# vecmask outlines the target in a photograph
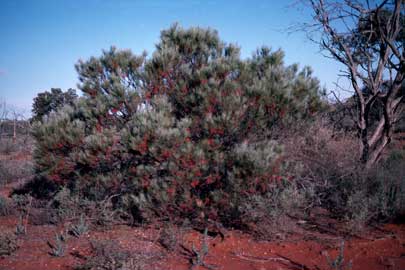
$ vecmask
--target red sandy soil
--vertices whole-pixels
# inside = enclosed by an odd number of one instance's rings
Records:
[[[59,258],[51,256],[47,241],[53,241],[55,233],[61,232],[62,228],[50,225],[33,226],[29,224],[27,228],[27,234],[18,238],[19,249],[11,255],[0,259],[0,270],[45,270],[72,269],[76,265],[84,263],[85,259],[92,254],[90,241],[113,240],[116,245],[135,254],[148,254],[156,259],[151,263],[139,269],[151,269],[186,270],[190,269],[190,258],[187,254],[186,249],[191,250],[193,245],[198,251],[202,242],[202,234],[193,230],[184,231],[182,243],[185,249],[178,247],[175,251],[169,252],[157,242],[160,230],[155,227],[131,227],[123,225],[114,226],[109,229],[94,228],[88,233],[78,238],[68,237],[65,256]],[[342,237],[327,233],[322,233],[318,230],[302,234],[297,232],[291,234],[282,240],[260,241],[246,234],[236,231],[227,231],[223,240],[220,236],[214,237],[208,237],[209,252],[205,262],[216,269],[233,270],[295,269],[331,269],[328,264],[327,256],[332,259],[337,256]],[[345,248],[344,257],[346,261],[352,261],[352,269],[361,270],[405,269],[405,225],[394,225],[390,224],[378,229],[370,229],[360,237],[352,237],[345,240]],[[14,230],[18,220],[15,216],[0,217],[0,231]],[[196,267],[192,269],[208,269],[203,267]]]
[[[327,257],[334,259],[338,254],[341,242],[345,238],[345,245],[344,258],[346,262],[352,261],[352,270],[405,270],[405,224],[389,224],[379,228],[367,228],[357,235],[350,235],[346,232],[338,229],[340,225],[337,221],[330,219],[325,211],[317,211],[312,216],[312,220],[297,220],[293,230],[279,239],[270,241],[263,241],[238,231],[227,231],[224,238],[218,237],[208,237],[207,242],[209,250],[205,263],[218,269],[229,270],[302,269],[332,269],[328,263]],[[27,224],[27,235],[18,236],[18,250],[11,255],[0,259],[0,270],[67,270],[84,263],[88,257],[92,255],[91,241],[112,240],[117,247],[135,254],[147,255],[153,260],[139,268],[128,269],[128,270],[143,269],[187,270],[191,268],[189,252],[194,245],[197,250],[201,247],[203,237],[201,233],[193,230],[188,230],[183,232],[180,243],[174,251],[168,251],[159,244],[158,238],[161,231],[159,224],[147,227],[132,227],[124,225],[117,225],[110,228],[92,228],[89,233],[83,235],[79,238],[68,237],[66,251],[64,257],[54,257],[49,254],[50,250],[47,241],[53,242],[55,235],[63,230],[63,226]],[[15,216],[0,217],[0,233],[7,231],[14,231],[19,219]],[[9,195],[13,185],[9,185],[0,189],[0,195],[5,196]],[[208,269],[200,266],[192,269]]]

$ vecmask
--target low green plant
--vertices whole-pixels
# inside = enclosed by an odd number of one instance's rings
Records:
[[[57,192],[52,201],[52,206],[56,211],[57,217],[55,218],[61,221],[68,219],[76,219],[79,215],[82,209],[80,207],[81,202],[79,197],[72,193],[69,189],[65,188],[63,188],[58,192]]]
[[[27,233],[27,228],[28,220],[32,206],[33,201],[33,197],[32,197],[28,195],[13,195],[12,198],[14,208],[18,211],[19,215],[19,220],[16,226],[16,234],[19,235],[23,235]]]
[[[82,235],[88,232],[89,228],[89,227],[88,223],[87,223],[84,215],[81,215],[78,221],[78,223],[72,225],[69,231],[72,235],[78,238]]]
[[[0,257],[11,255],[12,253],[18,249],[17,240],[17,238],[15,234],[11,232],[6,231],[4,232],[0,232]]]
[[[27,232],[27,228],[26,223],[22,215],[20,215],[19,220],[16,226],[15,233],[17,235],[25,235]]]
[[[212,265],[206,263],[206,258],[209,252],[209,247],[207,242],[208,230],[209,229],[205,228],[203,236],[203,238],[200,249],[197,249],[193,242],[190,254],[190,261],[191,265],[190,270],[192,270],[201,266],[210,269],[216,269],[216,266]]]
[[[339,252],[336,258],[335,259],[331,259],[328,254],[327,252],[326,254],[326,258],[330,269],[335,270],[343,270],[352,269],[352,261],[350,261],[346,263],[344,256],[344,251],[345,243],[343,239],[339,248]]]
[[[396,150],[391,153],[373,169],[366,172],[361,177],[349,179],[339,188],[341,191],[346,190],[346,205],[344,205],[345,216],[350,222],[353,228],[360,229],[370,222],[386,222],[405,217],[405,172],[404,168],[405,160],[405,151],[400,151]],[[347,182],[351,180],[351,184]]]
[[[130,253],[123,251],[115,241],[107,240],[103,241],[92,241],[91,244],[94,256],[87,258],[85,263],[81,265],[75,267],[75,270],[95,270],[102,269],[106,270],[125,269],[124,267],[127,266],[130,261]],[[138,268],[130,268],[130,270],[134,269]]]
[[[49,240],[47,243],[51,250],[49,253],[51,256],[58,257],[63,257],[65,254],[66,249],[66,245],[67,235],[63,233],[55,234],[55,239],[54,243],[51,243]]]

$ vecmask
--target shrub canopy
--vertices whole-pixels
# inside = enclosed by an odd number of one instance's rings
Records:
[[[175,25],[161,32],[160,41],[151,57],[133,54],[128,50],[111,49],[86,61],[80,61],[76,66],[80,81],[79,88],[85,94],[72,105],[65,107],[34,127],[36,146],[34,156],[37,175],[60,186],[65,186],[91,199],[98,200],[117,194],[115,203],[129,209],[134,218],[146,219],[152,216],[177,216],[193,219],[209,219],[232,222],[237,215],[239,202],[243,197],[264,194],[289,179],[281,153],[283,149],[272,140],[272,129],[289,124],[298,119],[306,119],[322,108],[319,83],[313,76],[310,67],[299,70],[297,65],[284,66],[282,50],[273,51],[266,47],[260,48],[248,59],[241,59],[238,46],[222,42],[215,30],[196,28],[183,29]]]

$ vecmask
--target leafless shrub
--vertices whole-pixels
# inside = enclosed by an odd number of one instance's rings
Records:
[[[359,229],[365,224],[374,221],[383,221],[397,217],[405,207],[405,200],[402,194],[405,189],[403,163],[405,159],[404,155],[393,153],[391,157],[378,163],[375,169],[367,170],[362,166],[356,153],[353,149],[357,148],[356,138],[350,133],[334,129],[326,119],[319,119],[303,132],[294,133],[284,141],[287,158],[293,165],[291,166],[300,189],[311,192],[304,192],[310,202],[310,206],[320,206],[327,209],[337,217],[348,220],[351,225],[352,229]]]
[[[17,151],[17,149],[18,145],[15,143],[13,143],[11,139],[5,138],[1,138],[0,136],[0,153],[5,154],[3,155],[8,155],[12,153]]]
[[[19,181],[23,181],[28,178],[32,176],[33,172],[33,166],[31,161],[29,160],[21,159],[23,160],[15,159],[16,160],[12,159],[8,160],[0,160],[0,186]]]
[[[295,161],[296,169],[302,181],[316,182],[317,184],[327,186],[332,175],[338,178],[351,173],[357,168],[358,160],[358,154],[354,151],[358,146],[356,139],[352,134],[333,129],[326,119],[320,118],[307,128],[289,136],[284,142],[288,160]]]

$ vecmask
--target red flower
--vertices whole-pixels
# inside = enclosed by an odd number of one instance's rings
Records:
[[[152,96],[153,95],[149,92],[145,93],[145,98],[146,100],[150,100]]]
[[[53,174],[52,176],[51,174],[51,178],[54,182],[58,183],[62,183],[62,181],[61,177],[57,174]]]
[[[207,113],[214,113],[215,111],[215,110],[214,106],[210,105],[207,110]]]
[[[139,144],[137,149],[141,154],[145,154],[147,152],[148,148],[147,142],[143,141],[143,142]]]
[[[88,92],[91,97],[95,97],[97,93],[97,91],[93,89],[91,90],[88,91]]]
[[[154,86],[152,90],[153,94],[159,93],[157,92],[159,91],[158,87]]]
[[[173,196],[174,195],[176,190],[175,189],[174,187],[171,187],[167,189],[167,193],[171,196]]]
[[[199,182],[198,180],[193,180],[191,183],[191,187],[195,188],[196,187],[198,186]]]
[[[145,135],[142,142],[138,145],[137,149],[141,154],[145,154],[148,150],[148,137],[149,136]]]
[[[206,184],[210,184],[215,182],[217,180],[215,178],[210,175],[210,177],[209,175],[206,179]]]
[[[149,176],[144,176],[141,182],[142,187],[144,188],[148,188],[150,185],[150,181],[148,177]]]
[[[204,165],[208,164],[208,161],[205,159],[201,159],[199,163],[200,165]]]
[[[96,124],[96,128],[97,132],[101,132],[102,131],[102,127],[100,123],[99,122]]]
[[[215,144],[215,143],[214,139],[210,138],[209,140],[208,138],[208,145],[210,146],[214,146]]]
[[[284,117],[286,112],[285,109],[281,109],[280,112],[280,117]]]
[[[162,159],[166,160],[168,158],[173,154],[168,150],[164,150],[162,153],[161,158],[162,156]]]
[[[224,130],[220,128],[210,128],[210,130],[209,130],[211,135],[217,135],[215,134],[219,135],[223,135],[224,134]]]

